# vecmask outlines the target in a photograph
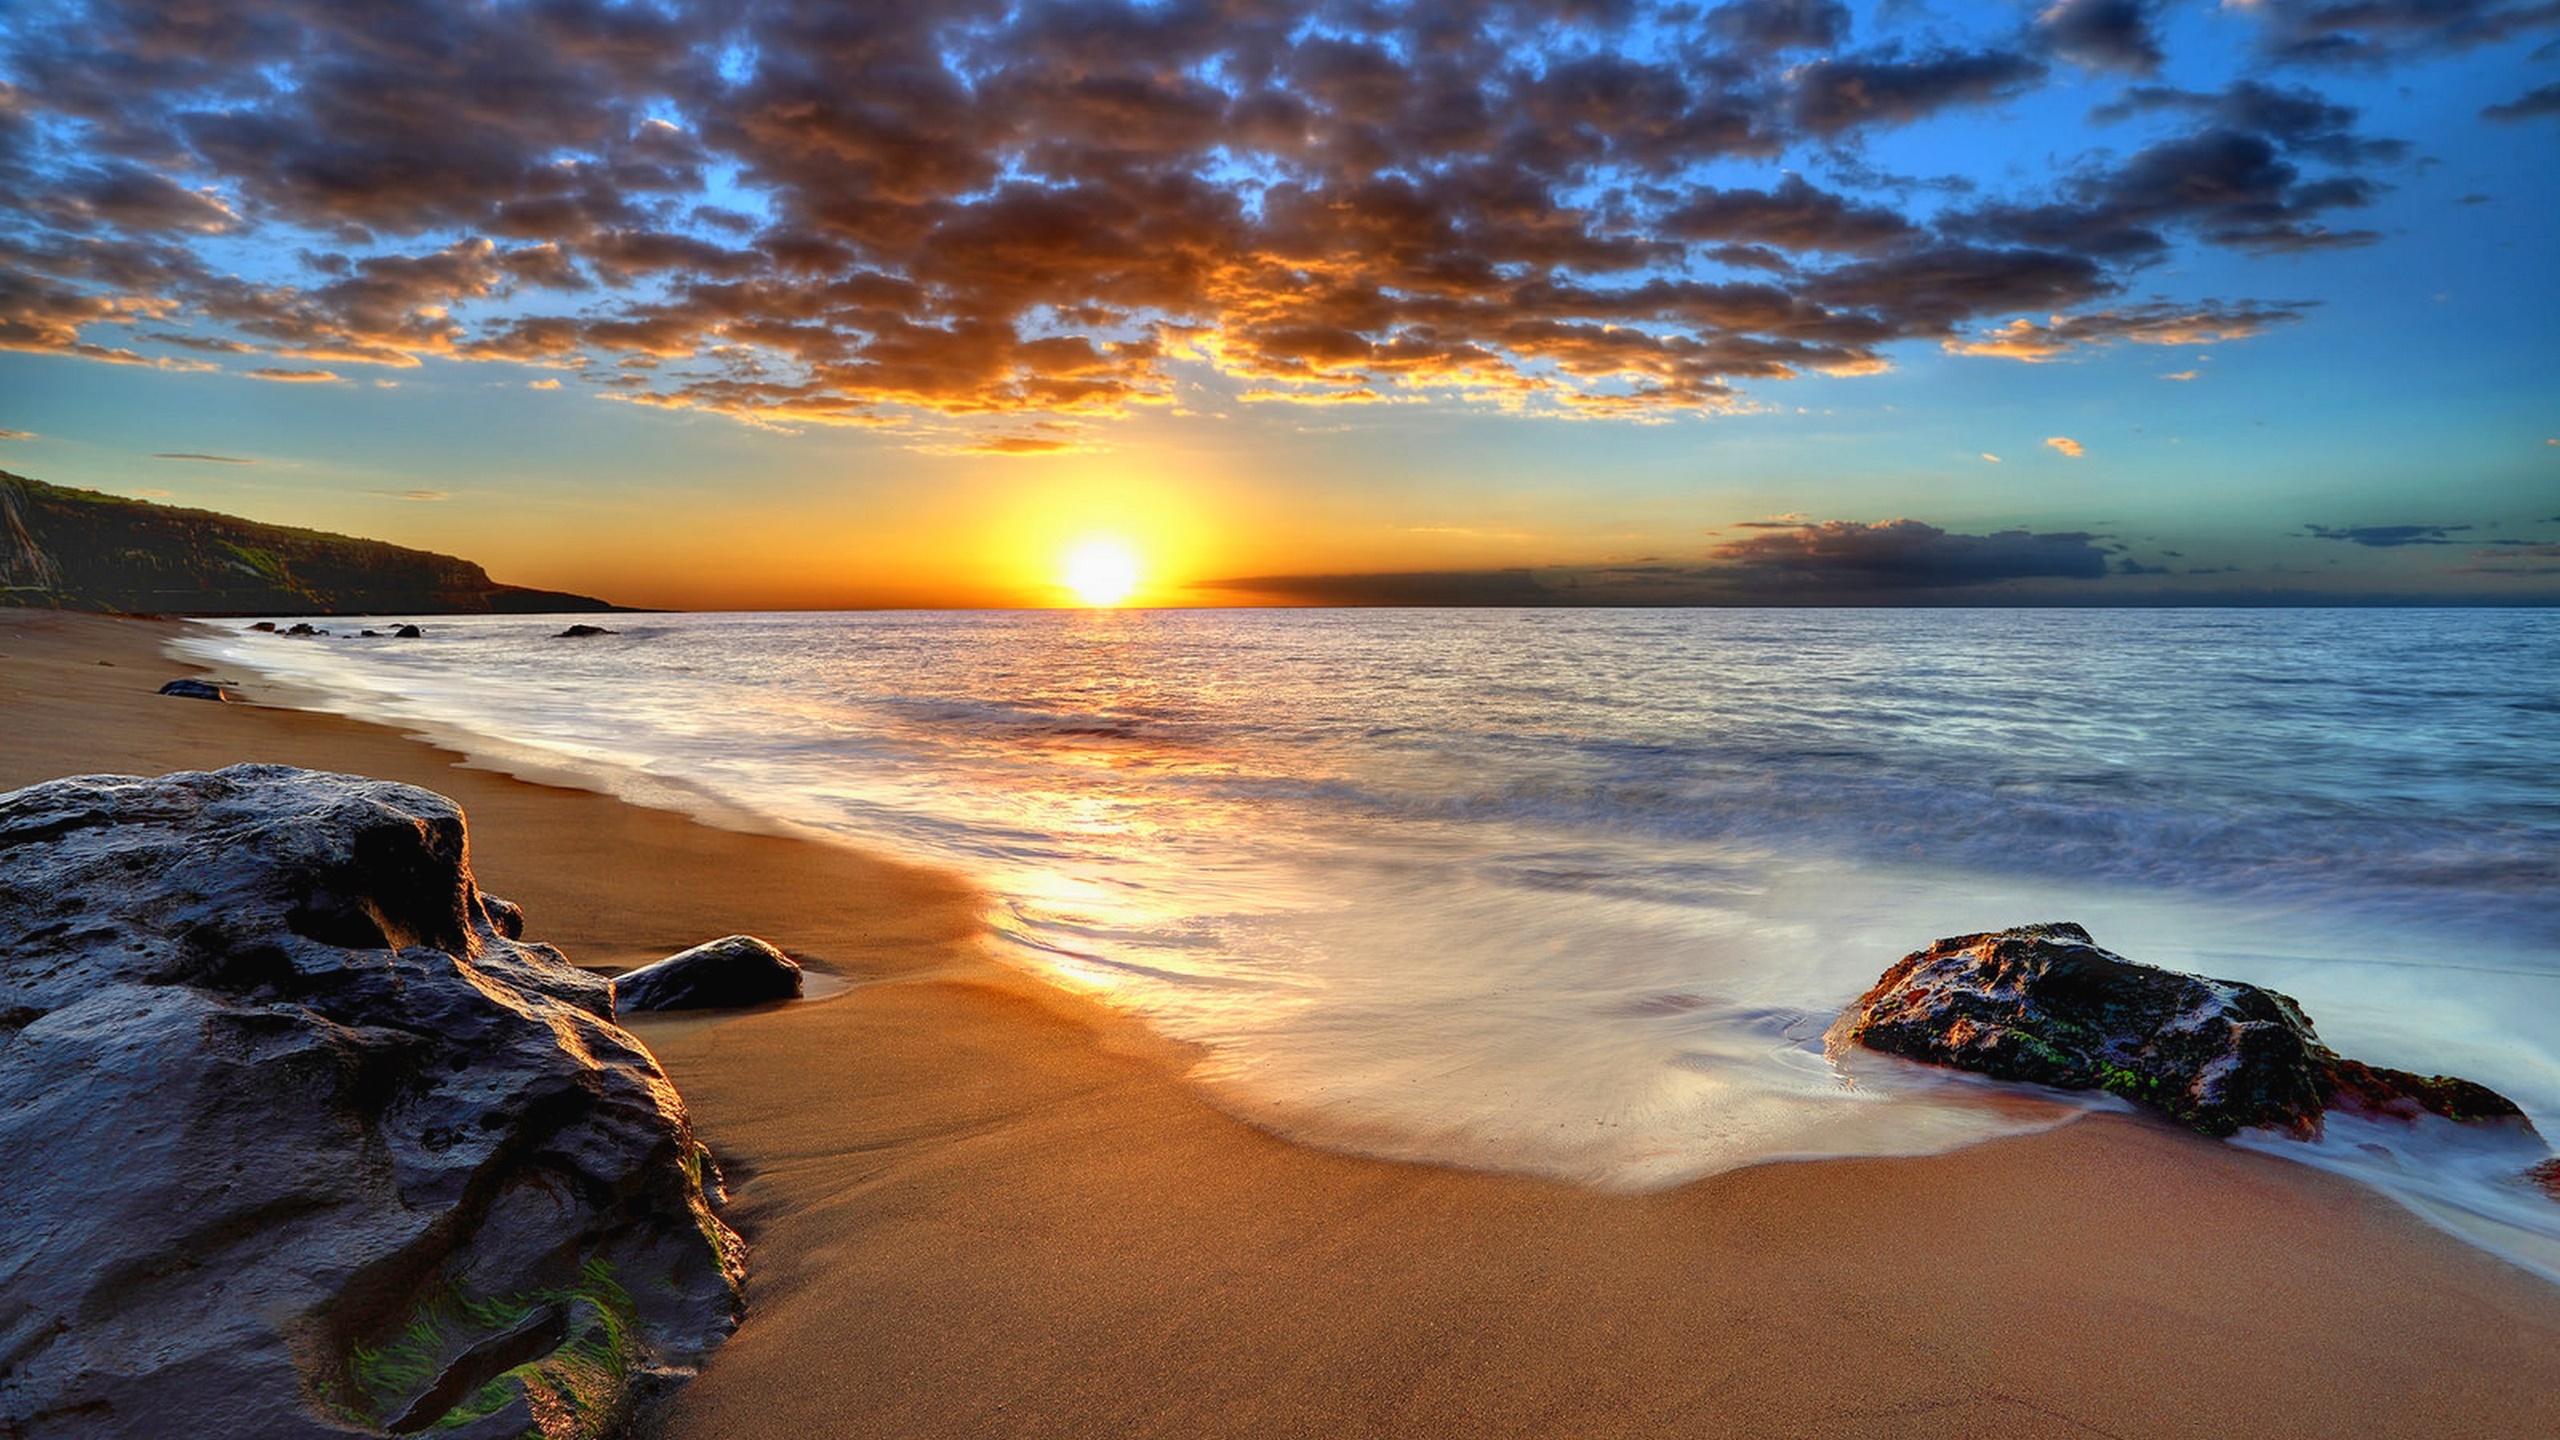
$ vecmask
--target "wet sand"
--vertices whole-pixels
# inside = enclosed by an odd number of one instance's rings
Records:
[[[2136,1119],[2110,1115],[1933,1158],[1768,1165],[1641,1197],[1334,1155],[1282,1142],[1213,1110],[1179,1079],[1180,1057],[1106,1015],[996,965],[979,950],[978,898],[955,878],[807,841],[723,830],[585,792],[515,782],[383,728],[295,710],[159,698],[159,682],[198,670],[160,655],[163,625],[0,611],[0,788],[82,771],[152,772],[261,759],[377,775],[433,787],[465,805],[482,885],[525,906],[529,933],[594,966],[635,964],[734,929],[763,934],[853,983],[840,997],[732,1016],[640,1022],[733,1178],[732,1218],[753,1244],[748,1321],[656,1426],[680,1440],[811,1440],[842,1436],[2548,1436],[2560,1385],[2560,1290],[2452,1239],[2353,1183]]]

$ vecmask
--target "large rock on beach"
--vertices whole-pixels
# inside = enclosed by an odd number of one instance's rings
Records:
[[[611,989],[546,946],[516,941],[475,889],[461,810],[416,787],[268,765],[207,773],[69,778],[0,795],[0,1142],[11,1176],[0,1188],[0,1437],[275,1440],[426,1431],[442,1437],[595,1436],[621,1428],[646,1397],[683,1377],[736,1323],[743,1251],[712,1210],[718,1186],[677,1095],[645,1047],[610,1021]]]
[[[620,1013],[711,1008],[734,1008],[797,998],[803,991],[803,974],[798,964],[769,942],[749,935],[729,935],[619,975],[614,981],[614,1003]]]
[[[2077,924],[2053,923],[1943,939],[1904,958],[1834,1024],[1827,1039],[1834,1052],[1849,1044],[2002,1078],[2071,1089],[2102,1089],[2167,1114],[2210,1136],[2263,1127],[2312,1138],[2330,1109],[2409,1119],[2431,1114],[2460,1122],[2501,1122],[2533,1130],[2515,1103],[2471,1081],[2385,1069],[2342,1058],[2322,1043],[2295,999],[2255,985],[2183,974],[2136,963],[2101,948]]]

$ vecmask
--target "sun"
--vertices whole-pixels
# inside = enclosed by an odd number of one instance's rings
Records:
[[[1115,537],[1091,537],[1077,543],[1064,555],[1063,583],[1084,607],[1106,608],[1121,605],[1137,588],[1140,576],[1137,555],[1128,543]]]

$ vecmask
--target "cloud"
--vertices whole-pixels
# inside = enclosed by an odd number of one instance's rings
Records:
[[[0,429],[0,440],[21,441],[33,440],[39,438],[35,432],[13,429]]]
[[[2153,74],[2167,57],[2154,27],[2154,4],[2147,0],[2058,0],[2037,17],[2037,31],[2055,53],[2086,67],[2121,70],[2139,75]]]
[[[2068,458],[2077,459],[2082,458],[2086,448],[2078,441],[2068,437],[2056,436],[2048,438],[2043,442],[2045,446],[2054,450]]]
[[[1980,458],[1990,463],[1998,464],[2004,463],[2002,459],[1999,455],[1988,452],[1981,452]]]
[[[2163,373],[2159,378],[2172,381],[2187,382],[2196,380],[2200,375],[2200,371],[2193,369]]]
[[[556,378],[546,378],[526,382],[526,388],[541,391],[551,391],[561,389],[562,382]]]
[[[2277,85],[2245,78],[2217,92],[2199,92],[2164,86],[2135,86],[2092,114],[2093,122],[2113,123],[2156,112],[2182,113],[2200,118],[2214,127],[2262,136],[2286,152],[2341,165],[2400,160],[2410,151],[2405,141],[2364,136],[2356,133],[2357,110],[2331,101],[2308,87]]]
[[[2460,52],[2560,25],[2560,11],[2546,0],[2252,0],[2229,8],[2259,24],[2261,48],[2279,62],[2308,65],[2374,66],[2400,60]]]
[[[1760,57],[1790,50],[1834,50],[1847,39],[1851,13],[1837,0],[1734,0],[1707,13],[1707,30],[1739,51]]]
[[[2329,211],[2365,207],[2380,192],[2372,181],[2350,174],[2309,180],[2272,137],[2236,129],[2211,129],[2146,147],[2118,167],[2085,175],[2069,187],[2068,200],[2035,204],[1992,203],[1951,219],[1949,229],[2004,243],[2051,247],[2127,263],[2147,263],[2169,252],[2169,230],[2189,231],[2209,244],[2247,251],[2289,253],[2367,245],[2380,238],[2376,231],[2330,229],[2324,218]]]
[[[247,377],[269,382],[303,384],[336,383],[342,378],[329,370],[282,367],[262,367],[245,372]]]
[[[225,464],[232,465],[249,465],[258,463],[252,459],[194,452],[161,452],[153,454],[151,458],[166,460]]]
[[[2560,574],[2560,543],[2500,542],[2509,548],[2473,550],[2466,564],[2455,567],[2455,573],[2542,576]]]
[[[2251,338],[2271,326],[2301,320],[2318,302],[2245,302],[2233,304],[2210,300],[2193,304],[2157,302],[2072,315],[2054,315],[2041,322],[2022,317],[1987,332],[1948,338],[1942,346],[1952,353],[2000,357],[2034,363],[2058,359],[2077,349],[2123,343],[2163,346],[2192,346]]]
[[[368,494],[409,502],[426,503],[442,502],[450,499],[453,492],[429,489],[386,490],[368,490]]]
[[[0,33],[0,176],[14,202],[0,235],[0,348],[178,369],[208,366],[150,348],[263,356],[268,379],[485,358],[577,371],[603,395],[787,426],[1037,414],[1107,416],[1170,400],[1191,367],[1209,367],[1258,397],[1416,399],[1552,416],[1644,418],[1746,408],[1750,389],[1797,376],[1878,373],[1896,345],[1992,332],[2014,317],[2097,336],[2136,272],[2188,241],[2276,252],[2363,241],[2328,218],[2379,193],[2355,168],[2389,158],[2341,106],[2264,84],[2204,96],[2146,86],[2135,110],[2190,127],[2131,156],[1953,211],[1855,156],[1870,136],[2026,94],[2054,77],[2044,53],[2141,73],[2156,42],[2152,0],[2059,0],[2029,32],[1974,46],[1847,45],[1851,13],[1835,0],[1324,7],[1239,3],[813,7],[600,3],[397,7],[244,0],[172,11],[105,3],[37,8]],[[1824,189],[1782,167],[1811,158],[1859,194]],[[1764,166],[1762,183],[1699,182]]]
[[[2450,536],[2471,529],[2470,525],[2414,525],[2334,527],[2307,523],[2303,533],[2312,538],[2347,542],[2366,547],[2389,548],[2416,545],[2450,545],[2458,543]]]
[[[1935,51],[1907,61],[1898,51],[1885,51],[1813,62],[1795,71],[1792,117],[1797,126],[1817,136],[1832,137],[1873,126],[1909,124],[1948,107],[1997,103],[2020,95],[2046,77],[2046,66],[2027,54],[2005,50]]]
[[[922,453],[945,455],[967,455],[1029,457],[1091,452],[1099,447],[1076,440],[1030,435],[996,435],[956,441],[920,445],[912,447]]]
[[[1889,249],[1921,234],[1919,227],[1899,213],[1879,206],[1856,204],[1813,187],[1800,176],[1790,174],[1773,190],[1701,190],[1660,217],[1663,232],[1683,239],[1739,242],[1767,249],[1869,253]]]
[[[1799,579],[1886,589],[1932,589],[2031,578],[2098,579],[2107,573],[2107,553],[2096,543],[2101,537],[2085,532],[2032,533],[2016,529],[1979,536],[1955,533],[1908,518],[1876,523],[1832,521],[1753,536],[1719,547],[1716,558],[1752,569],[1774,571]]]
[[[2541,117],[2560,116],[2560,81],[2535,88],[2511,101],[2485,107],[2480,113],[2483,118],[2496,122],[2513,123]]]

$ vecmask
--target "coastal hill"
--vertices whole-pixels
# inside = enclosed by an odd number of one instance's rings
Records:
[[[620,608],[594,597],[500,584],[475,562],[378,541],[257,522],[209,511],[160,505],[93,491],[63,488],[0,470],[0,605],[126,613],[235,614],[425,614],[595,612]]]

